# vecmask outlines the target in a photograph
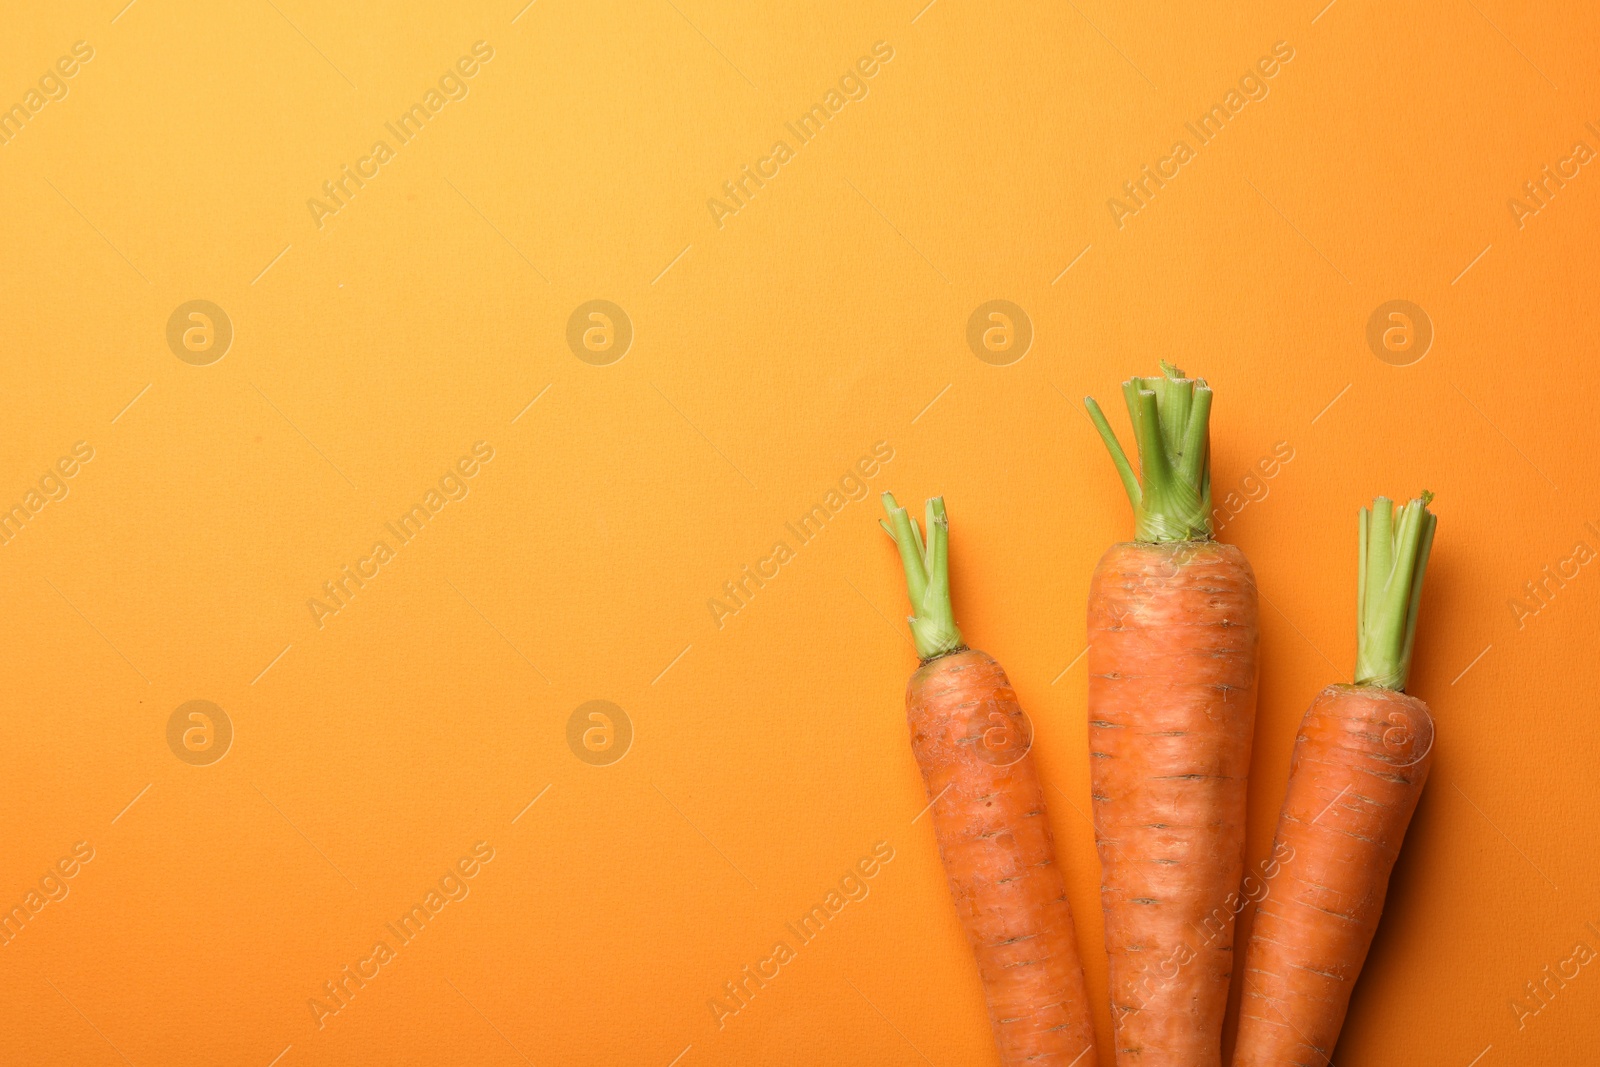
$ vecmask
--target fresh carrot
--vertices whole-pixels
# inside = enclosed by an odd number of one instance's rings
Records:
[[[1361,512],[1358,593],[1358,651],[1354,685],[1331,684],[1314,699],[1299,728],[1273,854],[1282,857],[1281,878],[1260,901],[1247,951],[1234,1067],[1325,1066],[1330,1064],[1353,988],[1367,956],[1385,900],[1390,874],[1431,766],[1435,724],[1425,702],[1404,692],[1411,662],[1420,592],[1436,524],[1426,491],[1394,514],[1392,502],[1381,496]]]
[[[1137,476],[1095,400],[1085,401],[1119,473],[1136,515],[1136,541],[1111,546],[1094,571],[1089,594],[1087,667],[1091,788],[1102,888],[1116,1062],[1123,1067],[1221,1067],[1221,1036],[1233,966],[1233,914],[1223,905],[1240,886],[1244,859],[1247,781],[1256,704],[1258,605],[1253,571],[1238,548],[1211,541],[1209,422],[1212,391],[1165,362],[1162,377],[1130,379],[1123,388],[1138,447],[1142,479]]]
[[[1062,872],[1056,862],[1042,786],[1030,753],[1032,729],[1001,666],[989,654],[966,647],[953,615],[948,575],[948,522],[941,497],[927,501],[927,546],[914,520],[886,493],[883,498],[890,521],[883,524],[899,548],[913,611],[909,621],[921,664],[907,684],[906,704],[913,751],[924,778],[934,832],[957,912],[977,961],[995,1040],[1003,1067],[1095,1067],[1094,1038],[1087,991]]]

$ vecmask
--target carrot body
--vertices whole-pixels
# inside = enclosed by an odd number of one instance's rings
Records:
[[[1030,753],[1031,727],[1001,666],[986,653],[963,648],[927,662],[913,674],[906,690],[907,714],[913,750],[925,781],[935,835],[958,915],[977,959],[997,1047],[1004,1067],[1095,1067],[1096,1058],[1089,1002],[1062,872],[1056,863],[1040,780]]]
[[[1431,766],[1435,724],[1423,700],[1379,686],[1332,685],[1319,694],[1304,717],[1298,734],[1274,852],[1282,868],[1258,908],[1245,958],[1243,993],[1234,1067],[1323,1067],[1331,1061],[1355,982],[1365,960],[1384,904],[1390,874]]]
[[[1243,874],[1247,784],[1256,702],[1258,610],[1254,573],[1238,548],[1210,541],[1115,544],[1102,558],[1092,578],[1088,614],[1088,702],[1091,779],[1097,843],[1103,871],[1102,892],[1117,1064],[1144,1067],[1219,1067],[1221,1035],[1233,965],[1233,910],[1229,907]]]

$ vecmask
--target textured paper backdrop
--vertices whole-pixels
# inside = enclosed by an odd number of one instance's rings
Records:
[[[877,491],[949,500],[957,612],[970,640],[1003,661],[1029,711],[1097,1005],[1106,978],[1087,792],[1082,659],[1086,581],[1100,552],[1132,531],[1126,501],[1079,401],[1167,358],[1210,380],[1220,536],[1246,549],[1263,592],[1263,658],[1248,859],[1266,857],[1296,725],[1312,694],[1352,669],[1356,508],[1373,494],[1435,490],[1440,521],[1412,684],[1439,717],[1437,759],[1335,1061],[1360,1065],[1577,1064],[1599,1038],[1600,979],[1574,946],[1600,947],[1599,867],[1593,857],[1600,502],[1592,470],[1600,20],[1584,4],[1300,2],[1132,10],[1112,2],[759,4],[690,0],[351,5],[116,0],[8,5],[0,19],[0,250],[3,677],[0,906],[21,909],[0,949],[2,1059],[15,1064],[978,1064],[994,1062],[977,981],[947,897],[905,732],[901,690],[912,665],[899,567],[875,523]],[[787,927],[867,866],[821,932],[803,944]],[[763,987],[744,977],[780,940],[793,955]]]

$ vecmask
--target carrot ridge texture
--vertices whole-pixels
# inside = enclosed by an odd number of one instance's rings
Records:
[[[1222,1031],[1234,965],[1234,907],[1243,874],[1247,791],[1257,692],[1259,613],[1255,575],[1240,549],[1211,540],[1209,419],[1214,395],[1207,382],[1162,361],[1160,376],[1130,378],[1122,389],[1137,449],[1137,473],[1097,402],[1085,398],[1090,417],[1108,450],[1134,511],[1137,541],[1111,546],[1091,577],[1087,630],[1088,710],[1092,799],[1099,856],[1116,1063],[1121,1067],[1220,1067]]]
[[[1041,781],[1030,753],[1031,727],[1001,666],[985,652],[969,649],[944,655],[918,668],[905,691],[912,749],[924,778],[936,840],[958,916],[976,958],[1001,1063],[1009,1067],[1091,1067],[1097,1063],[1089,1001],[1063,874],[1056,860]]]
[[[1390,875],[1432,765],[1435,719],[1423,701],[1406,693],[1422,586],[1437,520],[1427,509],[1433,495],[1425,491],[1396,512],[1390,499],[1379,497],[1360,513],[1356,685],[1330,685],[1312,701],[1298,732],[1272,854],[1285,857],[1279,877],[1259,904],[1244,961],[1242,998],[1233,1067],[1324,1067],[1331,1062],[1355,984],[1367,957],[1384,906]]]
[[[1233,1067],[1325,1067],[1331,1061],[1355,983],[1367,956],[1384,904],[1390,875],[1431,766],[1435,723],[1424,701],[1376,685],[1327,686],[1314,700],[1300,726],[1274,848],[1291,856],[1257,909],[1243,968],[1244,981]]]
[[[951,609],[948,575],[948,524],[941,498],[928,501],[926,543],[914,521],[885,493],[886,528],[899,547],[914,613],[909,621],[922,665],[910,676],[905,699],[912,749],[925,783],[930,819],[956,911],[977,963],[997,1049],[1004,1067],[1095,1067],[1097,1060],[1089,1001],[1062,870],[1057,863],[1041,781],[1031,754],[1032,728],[1002,667],[989,654],[965,646]]]
[[[1234,960],[1233,911],[1225,905],[1243,877],[1247,787],[1257,690],[1258,602],[1254,573],[1240,549],[1211,541],[1115,544],[1102,558],[1091,580],[1088,617],[1088,701],[1091,786],[1097,844],[1102,867],[1102,894],[1117,1064],[1144,1067],[1221,1067],[1221,1036]]]

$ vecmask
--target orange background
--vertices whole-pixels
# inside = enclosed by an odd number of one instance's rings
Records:
[[[1084,752],[1084,596],[1092,564],[1132,519],[1079,400],[1169,357],[1212,382],[1216,497],[1253,498],[1221,532],[1251,557],[1265,602],[1249,861],[1266,856],[1299,715],[1354,659],[1355,509],[1374,494],[1435,490],[1440,524],[1412,682],[1441,724],[1435,765],[1336,1059],[1340,1064],[1576,1064],[1600,1039],[1600,980],[1587,966],[1520,1027],[1509,1002],[1600,924],[1593,850],[1597,573],[1591,562],[1520,618],[1508,603],[1600,527],[1591,351],[1600,180],[1587,165],[1521,226],[1505,202],[1600,125],[1599,20],[1584,4],[1302,2],[1132,11],[1110,2],[762,4],[691,0],[329,6],[298,0],[11,5],[0,17],[0,106],[24,98],[77,40],[95,54],[0,150],[1,504],[11,508],[80,440],[95,453],[0,551],[5,667],[0,906],[16,906],[79,840],[95,854],[0,952],[4,1062],[99,1064],[992,1064],[975,971],[950,908],[903,723],[902,688],[911,667],[902,579],[870,498],[849,504],[807,545],[784,532],[881,440],[893,453],[868,488],[948,497],[958,615],[970,640],[1001,658],[1030,714],[1097,1003],[1106,992]],[[707,1005],[880,840],[895,858],[744,1010],[718,1024]],[[1121,229],[1106,205],[1281,40],[1294,58]],[[495,451],[425,529],[320,628],[307,606],[480,440]],[[319,230],[308,204],[481,39],[494,57]],[[481,840],[494,859],[322,1027],[308,1005]],[[879,40],[894,51],[851,101],[720,229],[706,202],[771,148]],[[991,366],[967,348],[968,315],[996,297],[1024,308],[1035,337],[1021,361]],[[1368,315],[1397,297],[1421,306],[1436,334],[1422,360],[1398,367],[1367,347]],[[621,361],[593,366],[566,345],[567,317],[592,298],[622,306],[635,334]],[[235,329],[224,359],[196,367],[167,346],[167,318],[191,298],[220,305]],[[568,716],[594,698],[616,703],[635,731],[624,759],[594,767],[567,746]],[[173,709],[196,698],[222,707],[236,734],[220,762],[186,764],[166,741]],[[719,628],[707,602],[783,539],[794,557]],[[1246,492],[1244,478],[1283,441],[1294,459]]]

